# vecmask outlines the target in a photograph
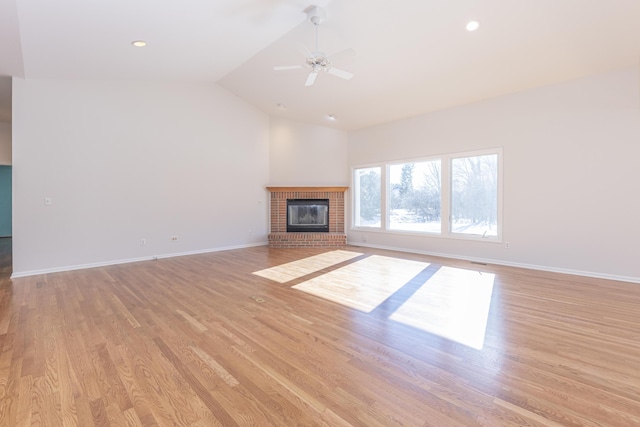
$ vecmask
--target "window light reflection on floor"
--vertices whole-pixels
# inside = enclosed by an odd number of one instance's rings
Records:
[[[374,255],[294,286],[292,288],[368,313],[373,310],[407,283],[430,264],[423,262],[394,258],[378,255]]]
[[[487,321],[490,307],[495,275],[476,271],[449,267],[442,267],[402,305],[391,315],[390,319],[460,343],[478,350],[483,349]]]
[[[298,278],[332,266],[354,258],[364,254],[361,253],[343,250],[335,250],[302,259],[278,266],[254,272],[253,274],[281,283],[285,283]]]
[[[412,293],[394,312],[389,313],[389,319],[457,342],[475,349],[483,349],[485,333],[489,313],[495,274],[450,267],[440,267],[422,283],[416,281],[419,274],[429,267],[429,263],[375,255],[370,256],[298,284],[292,288],[356,309],[365,313],[370,313],[395,294],[413,280]],[[339,250],[322,254],[252,273],[259,276],[283,283],[360,256],[361,253]]]

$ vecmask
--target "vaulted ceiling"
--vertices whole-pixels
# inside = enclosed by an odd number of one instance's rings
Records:
[[[0,0],[0,120],[10,120],[10,76],[32,79],[135,79],[215,82],[272,115],[350,130],[589,75],[640,64],[640,0],[547,0],[525,1],[485,0],[405,0],[393,2],[386,0],[187,0],[179,2],[139,0],[86,1],[80,0]],[[327,19],[319,28],[319,49],[329,54],[352,47],[356,54],[335,58],[334,66],[356,74],[348,81],[322,72],[312,87],[303,86],[309,70],[274,71],[272,66],[304,64],[299,44],[314,48],[314,27],[306,19],[304,11],[312,3],[325,7]],[[466,22],[473,19],[481,22],[477,32],[465,31]],[[149,44],[143,48],[133,48],[130,43],[141,38]],[[328,114],[335,115],[336,120],[328,121]]]

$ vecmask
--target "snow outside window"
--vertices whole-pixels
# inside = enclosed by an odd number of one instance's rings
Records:
[[[492,149],[465,153],[447,154],[424,158],[382,163],[374,166],[370,165],[353,168],[354,208],[353,229],[375,228],[382,232],[437,235],[443,237],[500,241],[501,237],[502,175],[502,148]]]

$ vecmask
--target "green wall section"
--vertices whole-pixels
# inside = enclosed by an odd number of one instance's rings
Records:
[[[0,166],[0,237],[8,237],[12,235],[12,166]]]

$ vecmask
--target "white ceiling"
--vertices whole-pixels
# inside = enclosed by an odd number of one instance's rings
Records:
[[[178,2],[143,0],[88,1],[84,0],[0,0],[0,76],[52,79],[134,79],[214,81],[270,114],[343,129],[351,130],[614,69],[637,66],[640,60],[640,0],[455,0],[399,0],[185,0]],[[334,66],[356,73],[352,80],[346,81],[327,74],[320,75],[313,87],[304,87],[307,70],[273,71],[272,66],[302,64],[304,60],[297,44],[313,45],[313,26],[305,20],[304,9],[312,3],[325,6],[329,18],[320,28],[320,49],[329,54],[351,46],[357,54],[335,59]],[[8,79],[0,77],[0,121],[10,116]],[[463,29],[469,19],[480,20],[480,29],[472,34]],[[146,39],[148,46],[139,50],[130,46],[131,40]],[[327,121],[326,114],[335,114],[337,121]],[[287,108],[276,108],[279,102]]]

